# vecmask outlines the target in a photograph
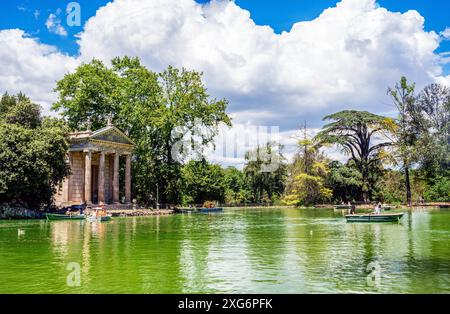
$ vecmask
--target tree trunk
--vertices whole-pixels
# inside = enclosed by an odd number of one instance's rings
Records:
[[[406,195],[407,203],[408,207],[411,207],[412,203],[411,197],[412,198],[410,178],[409,167],[409,166],[405,161],[404,167],[405,183],[406,191]]]

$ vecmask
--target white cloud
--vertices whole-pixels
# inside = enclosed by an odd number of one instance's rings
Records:
[[[57,14],[52,13],[49,15],[47,19],[45,24],[49,32],[62,36],[67,36],[67,32],[65,28],[61,25],[61,20],[58,15],[62,12],[59,8],[56,13]]]
[[[79,38],[81,56],[85,61],[97,56],[106,61],[117,55],[138,55],[151,69],[160,70],[169,64],[202,70],[212,94],[229,98],[231,102],[230,109],[237,114],[237,121],[264,124],[275,124],[293,127],[304,117],[317,122],[323,114],[349,107],[388,111],[390,105],[386,93],[387,87],[395,83],[402,75],[406,75],[420,86],[432,81],[442,74],[438,56],[433,52],[439,46],[439,36],[434,32],[426,32],[423,28],[424,20],[417,11],[409,11],[403,14],[390,12],[377,6],[374,0],[344,0],[335,7],[325,10],[316,20],[296,23],[290,31],[277,35],[270,27],[255,25],[248,11],[242,9],[233,2],[215,1],[203,6],[189,0],[155,0],[151,1],[117,0],[98,11],[96,16],[89,20]]]
[[[446,29],[439,34],[445,39],[448,40],[450,40],[450,27],[446,27]]]
[[[77,61],[71,57],[60,53],[53,47],[39,43],[36,39],[28,37],[22,30],[14,29],[0,31],[0,70],[0,90],[2,94],[5,90],[12,94],[21,91],[28,95],[36,102],[44,106],[47,113],[51,104],[55,99],[55,94],[51,91],[54,89],[56,80],[60,79],[66,73],[73,70],[76,67]]]
[[[344,0],[311,21],[299,21],[288,31],[277,35],[270,27],[256,25],[248,12],[232,1],[215,1],[203,6],[192,0],[115,0],[102,7],[86,24],[79,36],[80,53],[78,58],[62,55],[54,48],[41,44],[18,30],[0,31],[0,67],[0,89],[12,91],[22,90],[37,100],[49,105],[54,96],[51,92],[56,81],[82,61],[89,61],[94,57],[107,61],[116,56],[139,56],[149,68],[158,71],[170,64],[203,71],[210,94],[216,97],[225,97],[230,100],[229,111],[233,113],[235,125],[281,125],[283,133],[290,132],[306,119],[312,128],[320,127],[324,115],[346,108],[369,110],[378,113],[393,111],[390,99],[386,95],[387,87],[393,85],[404,74],[419,87],[435,81],[450,84],[450,77],[443,74],[442,64],[446,62],[447,55],[434,53],[440,42],[448,33],[448,29],[440,34],[424,31],[424,18],[414,10],[403,13],[390,12],[376,4],[375,0]],[[61,35],[68,34],[59,21],[57,12],[49,16],[46,27]],[[242,160],[237,155],[231,161]]]
[[[449,88],[450,86],[450,75],[446,76],[442,76],[437,78],[437,83],[448,86]]]

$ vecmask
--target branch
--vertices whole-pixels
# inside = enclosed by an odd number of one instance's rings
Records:
[[[368,152],[369,154],[375,151],[384,147],[388,147],[393,145],[393,143],[389,143],[388,142],[384,143],[378,144],[370,148]]]

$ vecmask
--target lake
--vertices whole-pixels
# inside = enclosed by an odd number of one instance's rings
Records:
[[[116,218],[107,223],[91,223],[84,221],[0,221],[0,293],[450,293],[450,210],[406,210],[401,223],[383,223],[379,224],[347,223],[340,213],[324,209],[236,209],[217,214],[200,214],[153,217]]]

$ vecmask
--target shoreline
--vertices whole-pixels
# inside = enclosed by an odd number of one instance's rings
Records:
[[[116,209],[114,210],[107,210],[107,213],[112,215],[112,217],[135,217],[156,216],[167,216],[175,214],[175,210],[164,210],[162,209],[158,210],[144,209],[126,210]]]
[[[152,209],[111,209],[106,212],[114,217],[138,217],[161,216],[170,216],[176,214],[174,210],[158,209],[160,210]],[[45,220],[44,212],[30,210],[22,208],[13,208],[4,208],[0,212],[0,221],[17,220]],[[274,209],[294,209],[305,210],[309,209],[322,210],[334,210],[336,205],[328,204],[318,204],[308,207],[301,207],[284,205],[260,206],[223,206],[222,208],[229,211],[234,210],[251,210]],[[392,209],[408,209],[412,210],[421,209],[429,209],[431,210],[442,209],[450,205],[450,203],[426,203],[424,204],[413,204],[410,208],[406,205],[387,205],[392,207]],[[369,210],[373,209],[373,204],[363,204],[355,206],[357,210]],[[181,206],[180,209],[184,209]]]

